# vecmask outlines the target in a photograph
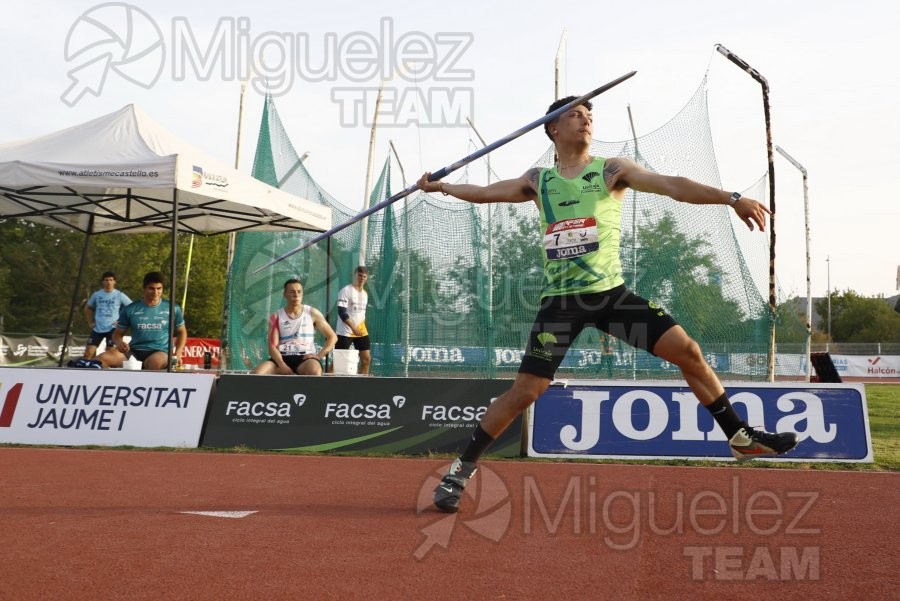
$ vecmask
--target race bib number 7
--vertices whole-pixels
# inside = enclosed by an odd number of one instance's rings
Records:
[[[549,225],[544,236],[543,245],[548,260],[556,260],[576,258],[599,250],[598,234],[595,217],[562,220]]]

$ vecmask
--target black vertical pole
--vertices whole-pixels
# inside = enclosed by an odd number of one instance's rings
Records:
[[[172,372],[172,362],[171,357],[173,350],[174,324],[175,303],[176,295],[177,265],[177,249],[178,215],[179,211],[178,200],[178,191],[176,187],[173,190],[173,210],[172,227],[171,260],[170,267],[171,279],[169,299],[170,307],[168,325],[168,349],[167,372]]]
[[[63,344],[59,354],[58,366],[62,368],[65,355],[68,350],[68,344],[73,326],[75,309],[82,280],[85,263],[90,240],[93,233],[94,214],[90,214],[88,221],[88,226],[80,258],[80,263],[71,301],[67,324],[65,331]]]
[[[327,261],[326,270],[326,309],[325,313],[327,322],[331,323],[331,286],[332,252],[332,237],[327,237],[326,253]],[[330,352],[326,357],[325,367],[326,373],[332,360],[332,356]]]
[[[777,308],[775,290],[775,244],[776,240],[775,219],[775,190],[774,153],[771,128],[771,118],[769,100],[769,85],[765,78],[745,61],[720,44],[717,44],[715,49],[747,73],[762,86],[763,105],[766,135],[769,189],[770,227],[769,268],[769,301],[771,317],[771,334],[767,372],[768,381],[774,381],[775,369],[775,320]]]

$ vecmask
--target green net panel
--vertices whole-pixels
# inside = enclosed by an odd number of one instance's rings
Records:
[[[372,342],[372,374],[384,376],[514,377],[539,301],[542,274],[540,232],[534,203],[477,205],[418,192],[369,217],[364,255],[370,271],[367,323]],[[628,191],[622,219],[622,261],[628,286],[665,307],[701,345],[715,370],[725,378],[765,379],[772,319],[768,303],[768,238],[758,232],[749,233],[726,206],[692,206],[657,196]],[[228,282],[226,342],[228,370],[247,370],[266,358],[266,319],[282,304],[281,287],[286,278],[301,277],[305,287],[305,302],[321,310],[335,325],[337,291],[351,280],[353,268],[360,262],[362,223],[357,223],[325,241],[254,275],[249,274],[273,258],[294,249],[314,233],[239,234]],[[705,81],[685,107],[663,127],[634,141],[593,143],[594,155],[631,157],[656,172],[684,176],[720,188],[708,117]],[[560,369],[558,378],[681,379],[676,367],[590,329],[579,337]],[[265,182],[332,207],[334,224],[341,224],[359,212],[348,209],[317,185],[303,166],[269,98],[264,111],[253,174]],[[373,204],[391,196],[390,164],[386,161],[369,199]],[[765,201],[765,179],[744,192]],[[549,166],[553,161],[552,147],[534,165]],[[457,181],[467,181],[466,170]]]

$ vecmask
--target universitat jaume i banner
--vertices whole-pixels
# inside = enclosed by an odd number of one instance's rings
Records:
[[[83,445],[158,447],[197,447],[215,375],[196,372],[173,373],[114,370],[38,369],[3,368],[0,372],[0,443],[11,443],[74,446]]]

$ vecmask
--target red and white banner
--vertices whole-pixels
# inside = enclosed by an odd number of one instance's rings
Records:
[[[195,365],[201,368],[204,367],[205,359],[205,353],[210,353],[210,369],[217,369],[219,364],[220,352],[220,339],[198,338],[188,337],[182,358],[185,365]]]

